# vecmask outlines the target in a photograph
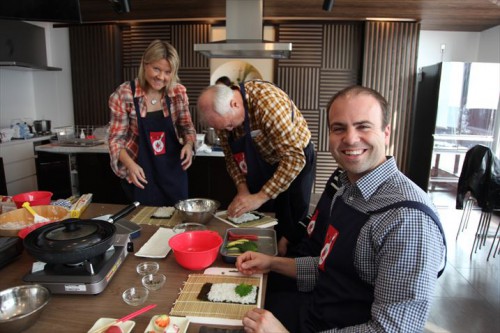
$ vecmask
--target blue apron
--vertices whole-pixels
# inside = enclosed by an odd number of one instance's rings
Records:
[[[261,156],[254,143],[251,134],[248,107],[245,96],[245,90],[243,82],[240,86],[240,91],[242,95],[245,112],[244,125],[245,135],[239,139],[235,140],[232,132],[229,134],[228,143],[241,171],[246,175],[247,185],[251,194],[259,192],[262,187],[273,175],[277,168],[277,163],[273,165],[266,162]]]
[[[261,211],[274,211],[279,224],[275,227],[278,239],[282,236],[286,236],[291,243],[296,243],[302,238],[305,233],[305,229],[299,222],[303,220],[307,214],[309,207],[312,185],[314,181],[315,167],[315,154],[313,144],[310,142],[304,150],[304,154],[306,159],[306,164],[303,169],[290,185],[288,189],[277,196],[275,200],[270,200],[258,209]],[[246,176],[246,180],[250,193],[255,193],[259,192],[263,185],[272,177],[278,166],[278,163],[271,165],[262,158],[253,141],[251,133],[249,116],[244,83],[240,83],[240,91],[245,109],[245,116],[244,123],[245,135],[238,139],[234,139],[233,132],[229,133],[228,139],[228,143],[234,158],[240,169]],[[294,117],[294,112],[292,108],[292,122]]]
[[[188,179],[187,172],[182,169],[180,158],[182,147],[178,140],[175,132],[171,114],[165,118],[162,110],[150,113],[144,118],[141,117],[138,99],[134,97],[134,104],[136,110],[139,134],[138,153],[137,162],[143,169],[148,182],[143,190],[134,185],[134,200],[140,201],[142,205],[157,206],[172,206],[180,200],[185,200],[188,196]],[[133,96],[135,89],[135,82],[131,81]],[[168,108],[170,111],[170,99],[166,95]]]
[[[411,201],[403,201],[392,204],[375,211],[363,213],[344,203],[341,197],[335,202],[326,232],[323,248],[320,255],[319,266],[319,276],[302,325],[301,332],[315,332],[333,328],[341,328],[361,324],[371,320],[371,308],[374,298],[374,287],[360,278],[354,265],[354,252],[359,234],[361,229],[368,220],[371,214],[383,212],[398,207],[408,207],[421,210],[432,218],[438,227],[445,243],[444,233],[439,219],[429,207],[419,202]],[[444,268],[439,271],[438,276],[442,274]]]
[[[329,220],[330,206],[334,196],[341,184],[339,177],[342,171],[339,167],[332,174],[326,183],[325,188],[307,225],[307,235],[298,243],[296,247],[292,248],[287,255],[293,257],[310,256],[314,257],[319,256],[321,250],[324,244],[324,237]]]
[[[315,229],[314,234],[323,234],[323,244],[328,244],[323,247],[320,254],[319,275],[317,283],[313,291],[309,293],[300,292],[295,289],[280,290],[275,294],[271,291],[266,296],[265,308],[271,311],[285,326],[291,332],[315,332],[335,328],[341,328],[361,324],[371,320],[371,308],[374,298],[372,286],[361,280],[354,265],[354,252],[359,234],[361,229],[368,220],[371,214],[384,212],[389,209],[400,207],[409,207],[421,210],[432,218],[440,230],[444,241],[444,233],[439,219],[429,207],[421,203],[412,201],[401,201],[372,212],[363,213],[344,203],[342,198],[338,198],[332,209],[332,215],[325,220],[321,222],[321,229]],[[331,202],[324,200],[317,205],[319,211],[329,212]],[[444,268],[438,273],[438,277],[442,274]]]

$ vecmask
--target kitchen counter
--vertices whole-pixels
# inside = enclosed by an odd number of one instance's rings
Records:
[[[109,153],[109,146],[105,143],[100,145],[89,147],[75,147],[61,146],[56,143],[49,143],[51,144],[40,145],[35,147],[35,150],[44,152],[64,154],[90,153]],[[223,157],[224,155],[222,151],[213,151],[211,147],[203,144],[198,147],[196,152],[196,156]]]
[[[161,273],[165,274],[167,278],[164,287],[158,291],[151,292],[147,301],[144,305],[157,304],[156,308],[133,319],[136,323],[134,332],[144,332],[153,314],[169,313],[181,289],[189,274],[198,273],[202,271],[189,271],[179,266],[171,251],[166,258],[154,259],[137,257],[130,252],[105,289],[99,295],[83,295],[53,294],[50,301],[35,324],[25,331],[26,333],[81,332],[87,332],[100,317],[120,318],[142,307],[131,307],[122,300],[121,295],[123,291],[133,285],[140,285],[140,278],[135,269],[137,264],[144,261],[154,261],[159,263]],[[27,284],[22,279],[24,275],[28,273],[34,260],[25,250],[20,258],[1,269],[0,290],[20,285]],[[120,205],[100,204],[92,203],[83,214],[81,218],[89,218],[116,212],[124,206]],[[157,226],[140,224],[142,228],[140,237],[133,240],[134,250],[138,251],[141,247],[157,230]],[[217,231],[222,237],[228,225],[214,218],[206,226],[211,230]],[[225,263],[219,255],[212,267],[235,267],[231,264]],[[198,332],[200,324],[190,324],[188,332]],[[140,207],[129,215],[129,218],[139,211]]]
[[[0,147],[5,146],[3,147],[7,146],[14,145],[22,143],[31,142],[35,143],[41,141],[50,140],[52,136],[53,135],[46,135],[42,136],[38,136],[28,139],[12,139],[9,141],[0,143]]]
[[[35,146],[35,150],[38,154],[37,163],[38,189],[54,192],[54,198],[64,198],[74,194],[94,193],[93,202],[120,204],[126,203],[127,199],[120,184],[120,179],[111,171],[108,145],[104,144],[90,147],[74,147],[60,146],[55,143]],[[198,150],[191,166],[187,171],[189,180],[189,197],[205,197],[217,200],[221,203],[221,209],[225,209],[232,200],[236,194],[236,188],[226,169],[223,151],[212,151],[211,147],[197,141]]]
[[[51,144],[40,145],[35,147],[35,151],[64,154],[88,153],[104,153],[108,154],[109,150],[108,145],[104,143],[103,144],[89,147],[77,147],[61,146],[56,143],[49,143]]]

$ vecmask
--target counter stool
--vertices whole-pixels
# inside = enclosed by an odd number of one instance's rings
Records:
[[[470,256],[472,260],[472,255],[477,252],[477,250],[486,245],[486,239],[489,237],[488,232],[490,227],[493,211],[500,211],[500,210],[486,211],[483,210],[481,213],[477,228],[474,239]],[[492,245],[489,252],[487,260],[488,261],[492,249],[494,245],[499,231],[498,232],[498,226],[496,232],[493,239]]]
[[[494,236],[490,250],[488,254],[487,260],[488,262],[493,249],[495,248],[495,250],[493,252],[493,258],[497,257],[496,256],[496,254],[500,254],[500,237],[499,233],[500,227],[500,221],[498,221],[498,224]],[[495,245],[495,241],[496,243],[496,248]]]
[[[458,240],[459,233],[467,229],[471,213],[473,209],[477,204],[477,203],[476,199],[472,196],[471,197],[470,192],[469,192],[465,201],[462,215],[458,229],[456,237],[456,240]]]

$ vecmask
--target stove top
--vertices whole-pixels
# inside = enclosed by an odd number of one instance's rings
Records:
[[[127,246],[117,246],[115,245],[103,254],[78,264],[48,264],[39,262],[35,262],[31,272],[24,276],[23,281],[38,283],[48,288],[52,293],[59,294],[98,294],[104,290],[128,254]]]

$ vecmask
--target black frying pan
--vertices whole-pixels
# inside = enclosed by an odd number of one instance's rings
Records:
[[[50,223],[32,231],[24,238],[24,246],[28,253],[43,262],[55,264],[72,264],[82,262],[102,254],[114,243],[116,231],[116,227],[114,224],[118,219],[128,214],[138,206],[140,202],[134,202],[110,217],[107,221],[90,219],[86,220],[74,219],[67,219],[60,222]]]

